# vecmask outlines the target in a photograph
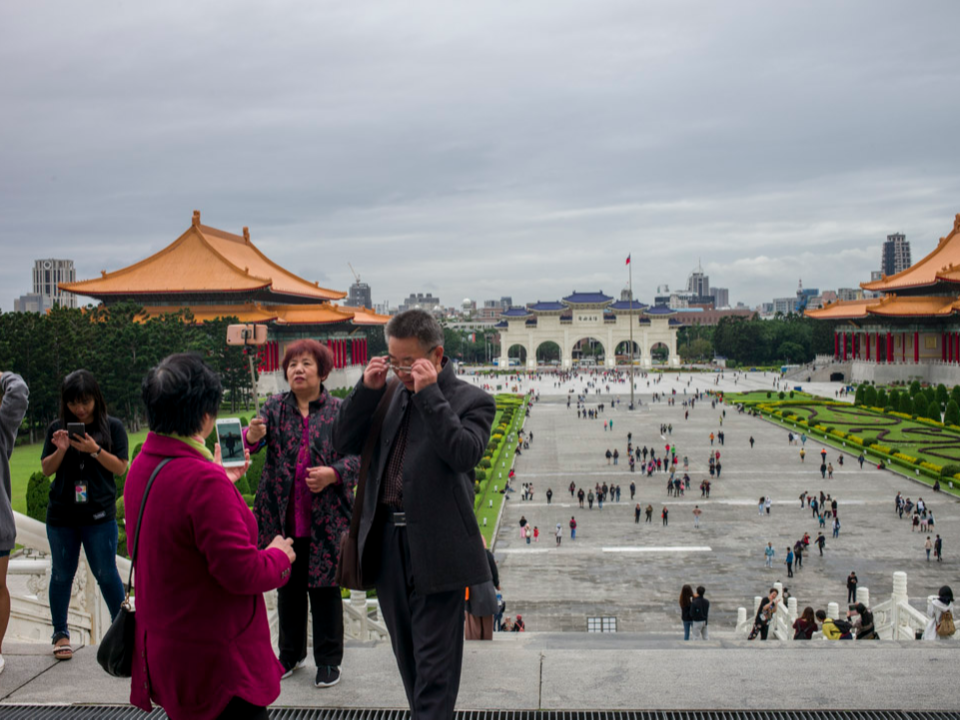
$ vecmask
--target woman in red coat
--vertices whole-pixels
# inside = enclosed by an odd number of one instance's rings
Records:
[[[130,703],[148,711],[152,701],[162,706],[171,719],[268,718],[265,708],[279,696],[281,667],[273,652],[263,593],[281,587],[289,578],[294,555],[291,541],[277,536],[267,549],[257,549],[257,522],[233,484],[246,468],[224,469],[206,449],[203,442],[213,429],[223,390],[217,376],[195,355],[171,355],[150,371],[142,384],[150,431],[129,473],[124,492],[129,543],[141,531],[135,575],[136,632]],[[148,496],[140,528],[135,527],[145,487],[156,466],[166,458],[172,458],[158,474]]]

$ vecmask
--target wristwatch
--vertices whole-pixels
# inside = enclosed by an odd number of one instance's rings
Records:
[[[93,453],[91,453],[91,457],[95,459],[98,458],[99,455],[102,451],[102,447],[98,447],[97,451]]]

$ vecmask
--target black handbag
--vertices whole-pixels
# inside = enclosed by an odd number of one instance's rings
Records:
[[[140,507],[131,556],[131,564],[125,599],[117,615],[102,640],[97,652],[97,660],[100,665],[109,675],[120,678],[131,678],[135,636],[135,612],[130,603],[130,593],[144,508],[151,487],[159,472],[172,458],[165,458],[155,468],[146,485]]]

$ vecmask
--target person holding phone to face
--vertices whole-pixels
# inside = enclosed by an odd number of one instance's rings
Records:
[[[108,415],[106,403],[96,379],[89,371],[81,369],[67,375],[62,384],[60,394],[60,418],[49,425],[41,457],[43,475],[55,477],[50,489],[46,523],[52,562],[49,596],[53,626],[53,653],[57,660],[69,660],[73,654],[67,620],[71,592],[82,545],[112,618],[116,616],[124,599],[124,588],[116,567],[118,528],[116,517],[117,490],[114,475],[125,475],[128,464],[128,445],[127,434],[121,421]]]
[[[291,391],[270,397],[245,432],[245,444],[251,453],[263,451],[267,453],[254,505],[261,547],[266,547],[277,534],[293,539],[293,548],[302,561],[294,565],[290,581],[278,592],[279,636],[279,658],[285,678],[304,665],[307,649],[307,610],[308,600],[313,621],[313,654],[317,669],[315,685],[322,688],[339,683],[343,653],[343,612],[341,591],[335,580],[341,534],[349,529],[360,457],[338,453],[333,447],[332,430],[340,400],[330,395],[323,384],[335,365],[330,349],[313,339],[294,342],[285,349],[282,366]]]

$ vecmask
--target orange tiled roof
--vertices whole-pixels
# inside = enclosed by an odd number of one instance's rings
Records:
[[[960,282],[960,214],[957,214],[952,232],[940,239],[938,245],[931,253],[904,271],[877,281],[861,283],[861,287],[868,290],[888,292],[900,289],[925,287],[934,285],[940,282]]]
[[[353,312],[353,308],[344,308],[326,303],[299,305],[265,305],[258,303],[247,303],[242,305],[192,305],[189,309],[197,322],[227,317],[237,317],[240,323],[264,323],[273,322],[279,325],[314,325],[350,322],[355,325],[384,325],[390,317],[378,315],[369,311],[360,314]],[[176,311],[178,309],[171,306],[152,306],[143,308],[145,316],[153,317]]]
[[[934,317],[952,315],[960,306],[960,300],[955,296],[937,296],[897,297],[892,295],[886,297],[875,306],[870,307],[868,311],[870,315],[889,317]]]
[[[279,316],[274,306],[265,307],[257,303],[248,303],[240,305],[197,305],[188,307],[196,322],[200,322],[227,317],[237,317],[240,323],[264,323],[276,320]],[[171,306],[148,306],[143,308],[143,312],[150,317],[155,317],[180,310]]]
[[[311,283],[293,274],[271,261],[253,245],[246,227],[241,237],[200,224],[200,212],[194,211],[192,226],[173,243],[154,255],[126,268],[112,272],[102,271],[102,277],[84,281],[60,284],[62,290],[93,297],[134,294],[159,294],[237,292],[267,289],[276,294],[314,299],[320,302],[345,298],[347,293],[323,288],[317,283]]]
[[[384,325],[389,321],[390,316],[378,314],[364,307],[358,308],[343,308],[353,313],[353,324],[358,325]]]
[[[812,318],[823,320],[861,319],[867,316],[869,307],[879,304],[879,299],[861,299],[850,301],[836,301],[820,308],[812,310],[806,310],[805,315]]]

